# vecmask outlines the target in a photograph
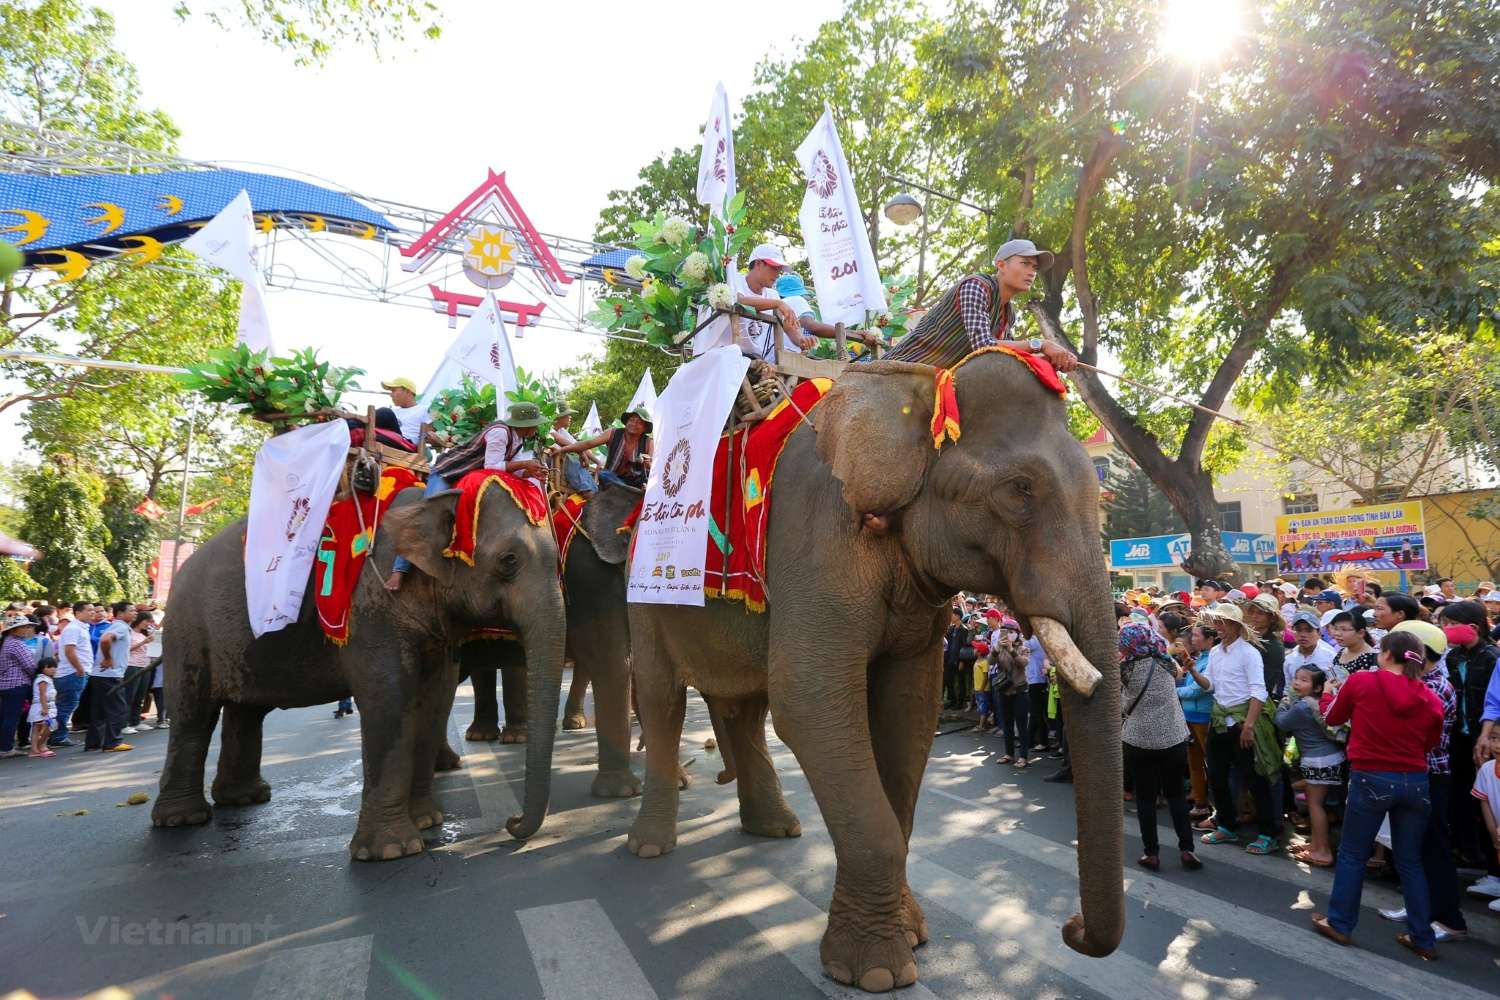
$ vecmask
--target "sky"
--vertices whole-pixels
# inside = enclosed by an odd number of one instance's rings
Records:
[[[510,188],[540,231],[588,239],[609,189],[632,186],[642,165],[673,146],[695,147],[716,83],[723,80],[734,104],[749,90],[755,67],[770,51],[786,54],[841,9],[840,0],[762,0],[751,17],[735,17],[736,7],[667,0],[631,6],[585,0],[563,3],[443,2],[442,37],[390,46],[380,58],[368,50],[345,46],[325,66],[301,68],[246,28],[218,29],[202,18],[183,24],[172,12],[172,0],[93,0],[116,15],[118,46],[138,69],[145,104],[166,110],[181,130],[180,155],[244,169],[282,169],[324,179],[329,185],[426,208],[446,210],[484,180],[487,167],[506,172]],[[402,374],[423,384],[456,334],[437,313],[282,289],[270,297],[277,347],[318,346],[326,359],[366,368],[365,387]],[[517,363],[530,371],[554,371],[603,346],[598,337],[555,330],[529,330],[514,346]]]

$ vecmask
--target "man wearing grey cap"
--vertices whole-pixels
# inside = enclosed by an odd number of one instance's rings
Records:
[[[887,355],[887,359],[929,364],[949,369],[975,350],[1001,343],[1017,349],[1043,355],[1060,373],[1074,370],[1078,359],[1062,346],[1035,337],[1027,342],[1008,339],[1015,321],[1014,297],[1029,290],[1039,272],[1051,268],[1055,255],[1039,249],[1029,240],[1015,239],[1002,244],[995,253],[996,274],[969,274],[946,292],[923,317],[914,330]]]

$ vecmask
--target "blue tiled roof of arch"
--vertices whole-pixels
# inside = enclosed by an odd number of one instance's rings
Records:
[[[300,180],[240,170],[194,170],[130,174],[51,175],[0,173],[0,236],[18,244],[31,233],[18,228],[36,219],[20,212],[31,212],[47,222],[43,235],[21,247],[27,253],[52,249],[73,248],[90,257],[106,251],[89,245],[112,247],[123,236],[147,234],[166,243],[191,235],[190,223],[211,219],[244,188],[256,213],[319,216],[328,221],[388,230],[396,228],[384,217],[348,195]],[[117,205],[124,221],[106,235],[107,221],[88,221],[112,210]],[[175,200],[180,198],[181,208],[171,213]]]

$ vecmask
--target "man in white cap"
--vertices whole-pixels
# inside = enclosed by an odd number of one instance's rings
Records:
[[[780,250],[767,242],[755,247],[750,256],[748,269],[743,272],[731,270],[728,275],[728,282],[738,304],[764,312],[773,312],[781,319],[783,335],[801,349],[810,348],[815,341],[803,333],[797,313],[782,300],[775,287],[776,280],[787,265]],[[696,356],[719,347],[735,344],[747,355],[774,361],[775,327],[768,322],[739,318],[740,336],[735,338],[728,316],[720,315],[696,334],[693,339],[693,352]]]
[[[1039,250],[1030,240],[1014,239],[1000,245],[994,256],[996,274],[970,274],[944,293],[910,333],[886,356],[888,360],[915,362],[950,368],[974,351],[997,343],[1044,356],[1060,372],[1072,371],[1077,365],[1077,358],[1063,347],[1036,337],[1022,342],[1011,338],[1015,320],[1014,296],[1029,291],[1039,272],[1051,268],[1055,256],[1049,251]]]

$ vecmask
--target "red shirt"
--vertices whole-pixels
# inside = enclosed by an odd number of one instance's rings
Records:
[[[1428,768],[1426,753],[1440,741],[1443,719],[1442,702],[1418,679],[1410,679],[1381,668],[1352,674],[1344,681],[1324,718],[1329,727],[1352,722],[1347,752],[1353,770],[1393,772],[1426,772]]]

